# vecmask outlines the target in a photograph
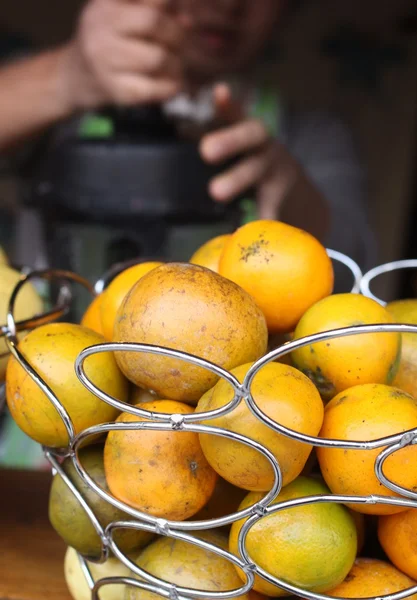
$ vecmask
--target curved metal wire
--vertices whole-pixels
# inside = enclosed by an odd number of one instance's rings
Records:
[[[94,426],[76,435],[69,416],[62,405],[31,366],[21,355],[16,347],[15,339],[18,328],[13,318],[13,308],[16,295],[24,282],[20,282],[12,297],[5,335],[11,351],[56,407],[67,428],[69,443],[67,448],[61,450],[45,448],[45,453],[56,474],[61,476],[89,517],[102,542],[102,554],[98,561],[106,560],[109,550],[132,571],[132,577],[111,577],[95,582],[87,562],[81,555],[79,560],[94,600],[100,600],[100,591],[109,585],[127,585],[153,593],[170,600],[188,600],[192,598],[220,600],[230,600],[246,593],[253,587],[255,575],[291,594],[310,600],[330,600],[329,595],[310,592],[295,586],[268,573],[254,562],[248,551],[246,542],[252,528],[263,519],[284,510],[290,510],[296,507],[322,503],[377,504],[417,508],[417,493],[402,487],[388,478],[384,472],[385,461],[394,454],[417,443],[417,428],[375,440],[357,441],[330,439],[308,436],[284,426],[264,413],[257,404],[252,392],[252,384],[257,373],[266,365],[300,348],[315,343],[346,336],[385,333],[417,333],[417,326],[402,324],[379,324],[349,327],[317,334],[287,343],[258,360],[249,370],[242,383],[233,374],[201,358],[167,348],[137,344],[102,344],[82,350],[76,361],[75,368],[77,376],[86,389],[107,404],[137,417],[138,421],[106,423]],[[172,521],[155,517],[122,502],[104,489],[88,474],[80,461],[78,450],[98,435],[112,431],[172,431],[179,435],[188,432],[224,437],[244,445],[256,451],[271,465],[274,481],[270,490],[263,493],[261,500],[241,511],[218,518],[201,521]],[[87,377],[84,367],[87,358],[97,353],[127,351],[166,356],[187,362],[207,370],[227,382],[233,392],[231,400],[224,406],[212,411],[183,415],[150,412],[121,402],[102,391]],[[307,445],[367,451],[380,450],[375,462],[375,476],[393,495],[349,496],[324,494],[278,502],[282,484],[282,473],[278,460],[266,447],[247,436],[214,426],[209,422],[233,412],[241,403],[245,403],[255,418],[280,435]],[[186,542],[218,555],[242,570],[246,579],[238,589],[226,591],[197,590],[179,586],[163,580],[143,570],[121,551],[114,539],[114,534],[120,529],[133,529],[151,532]],[[105,501],[124,512],[129,520],[113,522],[104,529],[85,500],[63,471],[60,460],[63,456],[71,460],[81,480]],[[238,536],[238,556],[192,534],[245,520]],[[361,277],[360,269],[354,262],[333,251],[328,251],[331,258],[342,262],[352,271],[355,283],[353,292],[359,292],[358,282]],[[417,592],[415,587],[382,597],[383,600],[401,600]],[[369,290],[373,271],[360,289],[364,294]],[[71,282],[81,280],[69,274]]]
[[[362,278],[360,285],[360,291],[363,295],[373,299],[382,305],[388,304],[383,300],[379,298],[371,292],[370,287],[372,281],[381,275],[405,269],[413,269],[417,268],[417,259],[407,259],[405,260],[400,260],[387,263],[376,267],[367,272]]]
[[[353,279],[353,286],[350,293],[360,293],[360,287],[363,274],[358,264],[354,260],[342,253],[331,249],[327,249],[327,253],[330,258],[334,261],[339,262],[347,267],[350,271],[352,275]]]

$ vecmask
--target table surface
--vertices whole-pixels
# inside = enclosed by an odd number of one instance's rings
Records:
[[[52,528],[48,520],[48,499],[51,477],[50,473],[41,473],[0,470],[0,600],[72,600],[64,580],[63,567],[65,546]]]

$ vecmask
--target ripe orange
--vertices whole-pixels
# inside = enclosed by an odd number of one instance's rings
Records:
[[[274,333],[292,331],[306,310],[317,301],[332,293],[334,280],[333,267],[325,248],[309,233],[277,221],[260,220],[245,225],[236,231],[227,242],[220,259],[220,274],[232,280],[252,295],[265,314],[269,330]]]
[[[106,479],[109,487],[114,496],[133,507],[155,516],[172,520],[185,520],[193,516],[207,503],[215,488],[217,476],[206,460],[200,446],[197,434],[192,432],[158,431],[136,430],[138,431],[111,431],[108,435],[105,446],[104,457]],[[176,414],[190,414],[194,410],[187,405],[177,402],[164,400],[141,404],[141,408],[149,411]],[[118,422],[136,422],[146,420],[124,412],[118,419]]]
[[[410,334],[402,334],[401,361],[400,359],[399,367],[392,384],[417,398],[417,334],[408,333]],[[397,322],[417,325],[417,300],[413,299],[397,301],[387,305],[387,309]]]
[[[265,353],[267,346],[267,328],[263,314],[249,295],[233,283],[210,270],[195,265],[174,263],[161,266],[149,273],[138,282],[127,296],[118,314],[115,329],[115,341],[138,342],[171,348],[196,355],[229,370],[239,365],[255,360]],[[158,396],[195,404],[205,392],[215,385],[218,377],[207,370],[181,360],[143,353],[119,352],[116,357],[121,369],[132,382],[142,388],[154,390]]]
[[[101,306],[103,295],[97,295],[90,304],[83,316],[81,321],[81,325],[90,329],[103,336],[103,330],[101,320]]]
[[[336,338],[329,341],[309,345],[293,352],[292,359],[295,365],[313,380],[326,401],[338,393],[352,386],[369,383],[390,383],[395,373],[400,355],[400,335],[393,333],[375,333]],[[309,309],[301,319],[295,331],[295,340],[316,333],[356,325],[391,323],[395,322],[387,310],[373,300],[357,294],[337,294],[322,300]]]
[[[358,441],[373,440],[407,431],[417,427],[417,401],[407,394],[396,388],[379,384],[368,384],[353,387],[336,396],[325,408],[324,421],[320,436],[324,438]],[[316,449],[323,477],[334,494],[353,495],[375,495],[392,496],[396,495],[380,483],[374,471],[375,460],[382,449],[370,450],[346,450],[326,447]],[[417,484],[417,446],[410,446],[402,449],[388,458],[384,466],[384,472],[391,481],[413,490]],[[351,504],[352,509],[367,514],[393,514],[405,510],[401,507],[379,504]]]
[[[252,387],[252,394],[257,404],[265,414],[279,423],[297,431],[311,435],[318,435],[323,421],[323,403],[315,387],[306,376],[290,366],[277,363],[269,363],[256,374]],[[274,480],[273,470],[268,460],[255,450],[239,442],[215,435],[200,434],[200,442],[205,455],[210,464],[219,475],[234,485],[250,491],[266,491],[272,488]],[[312,450],[311,446],[290,439],[276,432],[256,418],[243,401],[231,413],[203,423],[248,436],[270,450],[281,466],[284,486],[300,475]],[[212,394],[205,394],[197,406],[196,412],[200,412],[218,409],[231,401],[233,397],[233,390],[223,378],[217,384]],[[243,380],[252,364],[246,364],[231,371],[239,380]]]
[[[113,339],[114,327],[117,313],[126,296],[135,284],[145,275],[162,264],[159,262],[145,262],[131,267],[119,274],[110,284],[103,293],[100,312],[101,312],[101,321],[104,336],[111,342]]]
[[[246,538],[246,546],[252,560],[270,574],[291,584],[309,591],[325,592],[342,582],[350,570],[356,557],[357,545],[357,535],[355,525],[351,515],[345,507],[335,503],[315,503],[284,510],[263,518],[251,528]],[[329,494],[328,488],[321,482],[310,478],[300,477],[283,489],[273,504],[307,496]],[[254,590],[272,597],[286,596],[288,593],[256,576]],[[232,525],[229,542],[230,551],[238,556],[238,538],[244,519]],[[241,510],[248,507],[261,500],[263,493],[251,492],[240,505]]]
[[[414,587],[417,584],[411,579],[386,562],[374,559],[364,558],[359,558],[356,561],[345,581],[329,592],[328,595],[339,598],[361,598],[380,597],[388,595]],[[410,600],[417,600],[417,595],[409,596]]]
[[[105,342],[104,338],[91,330],[78,325],[63,323],[52,323],[33,330],[19,343],[19,348],[26,359],[51,388],[68,412],[74,424],[75,432],[79,433],[88,427],[113,420],[118,415],[118,411],[98,398],[81,384],[76,375],[74,365],[76,358],[84,348]],[[20,365],[15,358],[11,357],[8,364],[6,379],[6,391],[8,407],[18,426],[30,437],[39,443],[53,447],[65,447],[68,443],[68,437],[63,423],[57,411],[44,393]],[[84,363],[87,376],[102,390],[122,401],[128,401],[128,383],[118,368],[113,354],[108,352],[89,357]]]
[[[378,538],[384,550],[388,557],[395,566],[412,578],[417,580],[417,548],[416,544],[417,534],[417,510],[412,509],[398,514],[380,517],[378,524]]]
[[[26,282],[19,292],[16,301],[14,311],[14,316],[16,321],[29,319],[42,313],[43,309],[43,302],[37,291],[31,282]],[[5,325],[7,316],[9,301],[12,293],[15,287],[21,279],[21,273],[10,267],[4,264],[0,264],[0,325]],[[4,337],[0,337],[0,381],[3,383],[9,357],[8,349]],[[25,332],[19,332],[19,339],[24,338]]]
[[[151,544],[140,553],[136,561],[137,565],[152,575],[178,586],[214,592],[229,591],[240,588],[242,583],[232,563],[219,555],[184,541],[165,537],[161,537]],[[222,549],[227,551],[228,541],[224,533],[217,530],[198,532],[195,536]],[[159,596],[155,594],[134,588],[126,588],[125,600],[158,600]],[[236,600],[262,600],[256,592],[251,591],[244,595],[238,596]]]
[[[190,263],[208,268],[218,273],[219,271],[219,265],[220,257],[226,243],[230,238],[231,234],[224,234],[226,235],[221,235],[210,240],[201,246],[193,255],[190,260]]]

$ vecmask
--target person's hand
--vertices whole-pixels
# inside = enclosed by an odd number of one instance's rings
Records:
[[[278,219],[283,202],[295,184],[299,171],[298,165],[281,144],[272,138],[261,120],[245,117],[241,107],[233,99],[228,86],[221,84],[215,88],[215,101],[218,114],[222,121],[229,124],[224,128],[208,134],[202,139],[200,148],[203,159],[210,164],[217,164],[240,157],[235,165],[213,179],[210,183],[210,193],[214,200],[220,202],[230,202],[252,187],[256,193],[259,219]]]
[[[174,96],[182,87],[182,68],[180,54],[183,36],[183,27],[179,19],[169,12],[169,0],[90,0],[80,17],[77,31],[73,39],[66,49],[63,67],[65,74],[66,92],[74,110],[92,109],[107,104],[114,104],[122,106],[165,101]]]

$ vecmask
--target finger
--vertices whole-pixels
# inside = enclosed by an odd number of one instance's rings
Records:
[[[111,50],[108,57],[108,64],[112,70],[127,73],[135,73],[149,75],[162,75],[166,78],[170,78],[179,80],[182,79],[182,65],[178,56],[164,48],[154,43],[143,41],[124,40],[117,39],[113,41]]]
[[[275,220],[280,218],[281,207],[284,197],[284,190],[283,186],[280,186],[276,178],[271,177],[264,180],[259,187],[257,193],[257,202],[259,219],[266,220]]]
[[[110,93],[115,102],[119,105],[124,106],[130,106],[142,103],[159,103],[167,101],[180,92],[181,88],[180,83],[171,79],[163,78],[151,78],[143,76],[137,76],[129,74],[122,74],[118,76],[116,81],[112,83]]]
[[[172,17],[161,11],[146,5],[132,5],[118,11],[114,25],[115,31],[126,36],[151,40],[158,42],[172,49],[177,49],[181,47],[184,39],[184,28]]]
[[[204,160],[212,164],[216,164],[240,154],[253,151],[259,148],[269,141],[269,134],[262,122],[256,119],[249,119],[223,130],[209,134],[203,138],[200,147],[201,154]]]
[[[270,167],[270,152],[264,150],[245,159],[225,173],[212,180],[210,184],[210,193],[215,200],[221,202],[227,202],[232,200],[248,189],[253,186],[257,186]]]
[[[216,111],[218,118],[228,123],[234,123],[244,119],[244,112],[241,104],[234,100],[230,86],[224,83],[216,84],[213,94]]]

